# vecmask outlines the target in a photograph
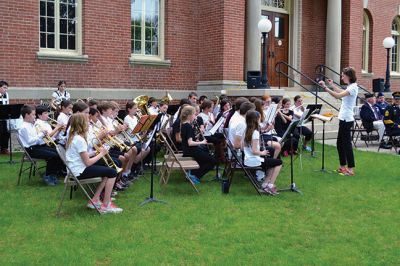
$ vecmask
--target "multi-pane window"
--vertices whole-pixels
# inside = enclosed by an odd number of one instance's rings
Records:
[[[261,0],[261,4],[265,6],[277,8],[285,9],[285,0]]]
[[[392,23],[392,38],[394,39],[395,43],[395,44],[391,50],[391,71],[396,72],[400,72],[399,65],[399,60],[400,62],[399,55],[399,46],[400,26],[400,20],[398,17],[394,19]]]
[[[161,0],[131,0],[131,50],[132,54],[137,55],[160,56],[160,5]]]
[[[78,0],[40,0],[40,49],[50,49],[58,51],[77,51],[77,25],[78,19],[77,15],[78,11]]]
[[[364,10],[363,19],[363,29],[362,52],[362,69],[364,72],[368,72],[369,64],[369,43],[370,29],[370,25],[369,18],[366,12]]]

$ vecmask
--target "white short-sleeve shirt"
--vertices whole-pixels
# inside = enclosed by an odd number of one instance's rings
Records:
[[[339,120],[345,121],[348,122],[354,121],[354,117],[353,110],[356,105],[356,103],[358,92],[358,87],[357,83],[353,83],[349,85],[348,85],[346,89],[349,93],[349,95],[342,98],[342,101],[340,109],[338,116]]]
[[[229,130],[228,137],[231,143],[233,144],[234,142],[235,136],[240,136],[243,138],[246,127],[246,122],[244,117],[239,114],[235,115],[236,113],[232,116],[232,117],[229,123]]]
[[[82,174],[86,167],[80,155],[80,153],[85,152],[87,152],[88,148],[87,142],[86,141],[83,137],[79,135],[75,135],[72,141],[66,151],[66,161],[67,165],[73,174],[77,177]]]
[[[251,145],[246,144],[244,147],[244,155],[245,153],[244,163],[245,165],[251,167],[255,167],[260,166],[263,160],[263,158],[261,158],[261,156],[253,154],[253,153]],[[260,140],[260,134],[258,130],[255,130],[252,135],[252,141],[255,140]],[[260,150],[259,141],[256,149],[259,150]]]
[[[57,103],[61,103],[62,100],[69,100],[70,98],[70,93],[66,91],[62,92],[58,90],[57,90],[52,93],[52,97],[54,98]]]
[[[128,126],[131,131],[135,128],[138,122],[138,120],[136,116],[132,117],[130,115],[126,115],[124,119],[124,123],[128,125]]]
[[[64,113],[61,112],[57,118],[57,123],[63,125],[67,126],[65,125],[67,125],[69,120],[69,116]]]

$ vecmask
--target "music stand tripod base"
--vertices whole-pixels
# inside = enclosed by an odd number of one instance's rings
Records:
[[[152,202],[161,203],[167,204],[167,202],[162,200],[159,200],[154,197],[147,197],[146,200],[139,204],[141,205],[138,206],[142,206],[144,205]]]
[[[280,189],[277,191],[281,192],[285,192],[287,191],[296,192],[302,194],[302,193],[298,188],[295,183],[291,183],[290,187],[284,189]]]

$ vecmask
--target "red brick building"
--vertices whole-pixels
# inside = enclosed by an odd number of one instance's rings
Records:
[[[195,1],[173,0],[126,0],[103,1],[67,0],[43,0],[11,1],[0,0],[1,15],[0,20],[0,78],[9,81],[11,99],[37,99],[50,97],[50,90],[54,90],[58,80],[66,80],[74,98],[90,96],[97,98],[126,99],[141,94],[164,95],[164,90],[170,91],[175,98],[187,94],[187,90],[196,90],[202,93],[215,93],[222,89],[246,89],[246,70],[260,70],[260,35],[256,25],[262,15],[270,18],[273,25],[268,44],[268,74],[271,85],[276,87],[278,79],[273,67],[277,61],[284,60],[297,69],[314,78],[315,65],[325,64],[339,70],[344,66],[351,65],[357,69],[360,84],[371,89],[372,78],[385,77],[386,63],[386,51],[381,44],[385,37],[393,36],[397,43],[390,53],[392,90],[400,90],[400,59],[398,35],[400,35],[400,0],[365,1],[335,0],[203,0]]]

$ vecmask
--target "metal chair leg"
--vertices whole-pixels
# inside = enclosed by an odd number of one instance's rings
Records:
[[[61,197],[61,199],[57,213],[57,217],[59,217],[63,203],[65,196],[65,195],[67,188],[67,184],[65,184]]]

